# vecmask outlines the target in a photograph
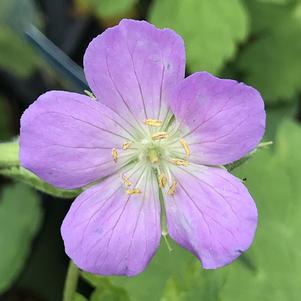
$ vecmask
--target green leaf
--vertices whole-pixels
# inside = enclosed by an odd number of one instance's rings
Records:
[[[301,17],[298,17],[296,13],[297,6],[290,3],[278,4],[260,2],[257,0],[248,0],[247,2],[251,16],[252,30],[254,37],[241,53],[238,60],[239,69],[244,73],[246,82],[256,87],[263,95],[266,102],[270,103],[290,101],[301,91],[301,38]]]
[[[188,264],[194,263],[195,259],[190,253],[171,242],[173,250],[174,251],[170,252],[162,239],[160,249],[150,263],[147,269],[139,275],[135,277],[111,277],[114,284],[119,285],[126,289],[130,296],[132,301],[138,301],[142,300],[147,301],[154,301],[160,300],[168,280],[170,278],[181,274]]]
[[[75,298],[75,300],[73,301],[88,301],[85,297],[78,293],[76,293]]]
[[[0,262],[0,292],[7,290],[21,271],[30,250],[31,243],[40,226],[42,215],[39,199],[36,193],[27,186],[21,184],[17,184],[4,188],[0,203],[0,247],[1,251]]]
[[[92,286],[96,288],[94,292],[92,294],[90,300],[93,301],[129,301],[131,300],[128,295],[125,289],[119,286],[112,284],[112,282],[108,277],[104,277],[91,274],[86,272],[82,272],[82,277]]]
[[[255,268],[253,270],[244,268],[238,261],[227,268],[229,274],[226,283],[221,292],[222,300],[226,301],[238,300],[251,301],[255,300],[276,301],[296,301],[300,299],[301,255],[300,251],[301,245],[301,238],[300,234],[301,224],[301,188],[300,184],[301,172],[301,159],[300,155],[301,141],[301,126],[293,122],[286,120],[281,125],[277,134],[274,151],[260,152],[257,156],[242,167],[239,172],[239,176],[248,178],[247,185],[257,204],[259,215],[259,225],[254,243],[250,250],[247,254],[251,259]]]
[[[172,243],[173,251],[169,252],[163,240],[158,252],[152,260],[146,270],[142,273],[134,277],[108,277],[114,286],[125,289],[131,301],[159,301],[163,293],[168,280],[174,276],[181,275],[181,274],[188,264],[195,262],[195,258],[190,253],[183,249]],[[102,277],[84,273],[85,279],[89,281],[89,283],[98,288],[100,282],[101,284],[104,278]]]
[[[40,65],[40,61],[35,53],[29,45],[23,39],[7,26],[1,24],[0,29],[0,67],[5,69],[9,72],[21,77],[26,77],[30,75]]]
[[[275,141],[276,134],[280,125],[281,125],[284,120],[292,118],[297,115],[297,108],[296,101],[292,99],[292,102],[296,102],[293,105],[289,104],[290,105],[285,105],[277,106],[272,108],[268,108],[266,111],[267,115],[266,114],[267,119],[266,123],[267,123],[265,134],[265,140],[271,141]]]
[[[101,1],[97,0],[76,0],[77,5],[80,7],[87,9],[91,9],[97,15],[101,17],[111,17],[122,14],[123,13],[131,9],[138,1],[139,0],[124,0],[120,1],[104,0]]]
[[[168,282],[163,296],[159,301],[193,301],[197,300],[216,301],[220,300],[219,295],[222,287],[223,287],[226,277],[225,271],[221,270],[204,270],[200,268],[200,264],[196,263],[188,268],[185,273],[182,277],[175,278],[171,278]]]
[[[96,289],[92,294],[90,298],[91,301],[129,301],[131,300],[128,295],[126,291],[122,288],[117,286],[112,285],[108,279],[103,279],[102,281],[102,285],[98,285]]]
[[[239,0],[226,1],[222,0],[155,0],[152,5],[149,18],[151,22],[160,27],[168,27],[173,29],[184,38],[186,48],[188,67],[191,72],[202,70],[206,70],[210,72],[216,73],[220,70],[224,63],[233,57],[236,51],[238,44],[246,38],[248,31],[248,20],[246,12],[243,6]]]

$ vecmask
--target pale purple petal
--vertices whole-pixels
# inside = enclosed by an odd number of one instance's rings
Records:
[[[74,188],[82,186],[114,172],[117,167],[112,158],[112,148],[121,148],[123,142],[131,137],[122,121],[118,116],[108,108],[86,96],[74,93],[53,91],[42,95],[25,111],[21,119],[20,142],[20,155],[21,165],[30,170],[47,182],[61,188]]]
[[[87,80],[93,92],[99,100],[111,108],[135,126],[139,123],[148,118],[161,119],[166,115],[168,108],[166,102],[171,90],[184,78],[185,64],[185,53],[183,41],[181,37],[171,30],[167,29],[160,30],[145,21],[125,20],[120,22],[117,26],[110,28],[96,38],[89,44],[84,57],[84,69]]]
[[[160,226],[160,204],[158,200],[158,189],[155,178],[151,178],[148,172],[140,182],[139,187],[143,193],[135,195],[127,195],[121,181],[121,177],[113,176],[101,183],[89,189],[83,193],[76,199],[64,220],[61,230],[65,245],[65,250],[68,255],[75,263],[79,267],[84,270],[95,274],[106,275],[124,275],[133,276],[143,271],[153,256],[159,245],[161,233]],[[141,176],[141,170],[138,170],[135,176],[130,177],[135,184]]]
[[[176,190],[173,196],[166,195],[165,200],[165,204],[167,213],[168,229],[170,236],[183,247],[189,250],[199,258],[202,264],[205,269],[212,269],[221,267],[231,262],[248,249],[253,240],[257,224],[257,211],[255,203],[245,187],[239,180],[224,170],[220,168],[191,165],[188,169],[175,167],[173,171],[177,184]]]
[[[265,114],[263,101],[259,93],[253,88],[242,83],[239,83],[233,80],[226,80],[217,78],[205,72],[200,72],[192,75],[185,79],[180,85],[174,98],[170,102],[171,108],[177,119],[181,121],[182,127],[187,127],[184,131],[184,138],[190,146],[191,152],[191,159],[196,162],[202,164],[215,165],[226,164],[239,159],[247,153],[254,149],[261,139],[263,135],[265,127]]]

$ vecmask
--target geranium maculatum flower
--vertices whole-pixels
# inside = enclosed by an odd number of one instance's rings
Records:
[[[239,159],[255,148],[263,136],[265,125],[265,113],[262,98],[254,88],[232,80],[220,79],[205,72],[199,72],[184,78],[185,64],[185,50],[182,38],[170,29],[158,29],[144,21],[122,20],[120,24],[107,30],[92,41],[86,51],[84,58],[84,69],[87,80],[96,99],[81,94],[59,91],[50,91],[40,96],[37,101],[26,110],[21,120],[20,157],[22,165],[49,183],[61,188],[69,189],[84,187],[84,191],[73,203],[63,223],[61,230],[66,252],[81,269],[97,274],[108,275],[134,275],[143,271],[159,247],[163,222],[167,220],[168,233],[172,239],[195,255],[206,269],[214,269],[230,263],[249,247],[252,242],[257,224],[257,211],[254,201],[241,181],[227,172],[222,166]]]

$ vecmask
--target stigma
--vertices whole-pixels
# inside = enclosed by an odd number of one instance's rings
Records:
[[[153,118],[142,120],[139,123],[153,128],[146,129],[142,126],[143,132],[138,131],[129,133],[131,138],[126,137],[119,147],[112,149],[112,160],[122,169],[126,168],[126,173],[120,173],[122,184],[124,191],[127,195],[138,195],[143,192],[129,179],[128,172],[132,167],[137,166],[137,170],[143,168],[151,173],[151,177],[155,178],[157,184],[163,193],[172,196],[177,192],[177,182],[173,174],[173,169],[179,167],[187,168],[190,164],[191,149],[187,142],[183,138],[180,126],[177,122],[168,115],[165,120],[161,120]],[[141,176],[143,177],[144,171]]]

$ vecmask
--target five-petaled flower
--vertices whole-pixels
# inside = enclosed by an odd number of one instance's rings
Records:
[[[87,80],[96,99],[83,95],[59,91],[51,91],[44,94],[26,110],[21,120],[20,157],[22,165],[49,183],[65,189],[85,187],[84,191],[73,203],[62,225],[61,231],[67,255],[83,270],[102,275],[134,275],[143,271],[159,246],[163,224],[166,215],[168,233],[172,239],[198,257],[205,269],[212,269],[220,267],[231,262],[251,245],[257,225],[257,210],[255,204],[243,183],[225,170],[222,166],[239,159],[256,147],[263,135],[265,126],[265,113],[262,98],[254,88],[232,80],[219,79],[205,72],[198,72],[184,79],[185,53],[183,41],[176,33],[168,29],[161,30],[144,21],[122,20],[120,24],[107,30],[92,41],[86,51],[84,58],[84,69]]]

